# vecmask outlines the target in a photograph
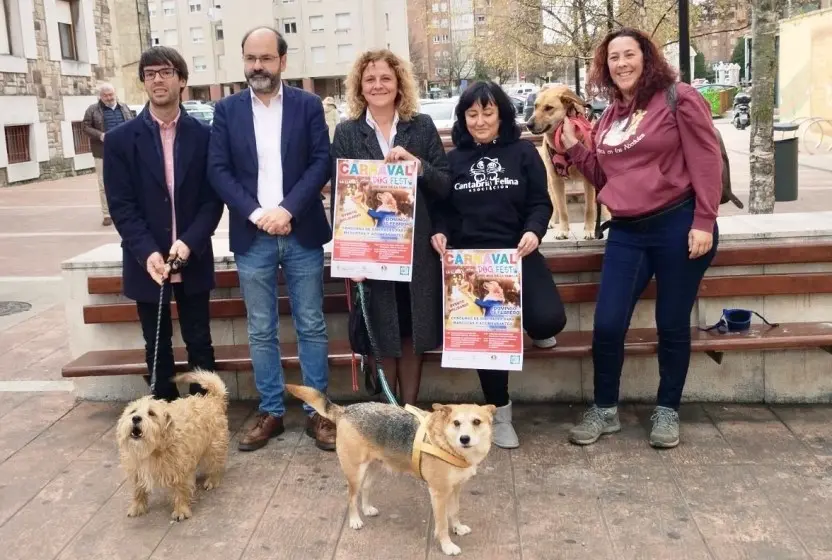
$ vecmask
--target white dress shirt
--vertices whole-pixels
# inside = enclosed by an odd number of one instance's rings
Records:
[[[385,138],[380,127],[373,118],[368,108],[366,114],[366,121],[375,132],[379,145],[384,156],[386,157],[390,150],[393,146],[397,130],[397,125],[399,121],[398,111],[395,113],[391,129],[389,143]]]
[[[278,208],[284,197],[281,144],[282,133],[283,97],[282,83],[267,107],[252,91],[251,97],[258,166],[258,181],[257,196],[260,207],[252,212],[248,219],[255,224],[265,211]]]

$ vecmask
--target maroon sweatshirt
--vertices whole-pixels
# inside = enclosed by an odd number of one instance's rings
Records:
[[[594,154],[579,143],[568,150],[569,156],[584,176],[599,189],[598,201],[608,207],[613,217],[636,217],[650,213],[682,199],[693,191],[697,203],[692,228],[712,233],[722,193],[722,158],[709,106],[701,94],[687,83],[677,83],[677,108],[675,116],[671,111],[664,91],[657,92],[644,110],[634,110],[634,104],[616,99],[593,129]]]

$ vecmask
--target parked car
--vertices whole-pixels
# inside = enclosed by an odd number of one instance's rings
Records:
[[[191,104],[191,105],[182,104],[189,115],[209,125],[213,125],[214,109],[210,106],[202,104],[198,105]]]
[[[419,112],[427,115],[431,117],[437,129],[450,129],[456,121],[456,116],[455,112],[458,101],[457,97],[446,99],[420,100],[420,105]]]

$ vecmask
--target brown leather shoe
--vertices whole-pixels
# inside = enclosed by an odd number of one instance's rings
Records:
[[[322,450],[331,451],[335,450],[336,440],[336,427],[333,422],[323,417],[319,413],[307,418],[306,433],[311,438],[315,439],[317,447]]]
[[[266,413],[260,413],[257,422],[239,442],[238,447],[239,451],[253,451],[261,448],[265,446],[271,438],[278,436],[284,432],[284,428],[283,419],[272,416]]]

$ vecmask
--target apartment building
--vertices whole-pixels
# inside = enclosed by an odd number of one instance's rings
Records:
[[[247,0],[243,3],[226,0],[149,0],[152,42],[177,48],[185,57],[191,71],[187,96],[195,99],[216,100],[245,87],[241,48],[241,39],[247,31],[260,25],[271,25],[283,34],[289,46],[287,68],[283,75],[285,82],[323,96],[342,96],[344,92],[343,80],[358,54],[370,48],[389,48],[401,56],[408,57],[408,34],[406,8],[404,0]]]
[[[410,31],[410,56],[423,91],[427,92],[445,89],[450,85],[457,85],[454,78],[464,78],[474,70],[473,57],[475,48],[474,41],[486,28],[490,10],[492,6],[492,0],[407,0],[408,20]]]
[[[87,137],[81,133],[81,123],[86,108],[97,100],[97,84],[103,81],[113,82],[122,101],[139,90],[137,71],[138,55],[149,43],[149,21],[144,0],[0,0],[0,155],[0,186],[71,175],[94,167]],[[117,14],[125,19],[118,33],[113,21]]]

